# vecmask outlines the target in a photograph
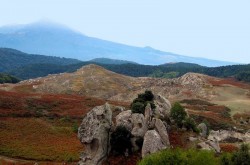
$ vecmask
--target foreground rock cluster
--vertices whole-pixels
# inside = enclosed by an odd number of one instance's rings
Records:
[[[112,116],[112,110],[111,106],[107,103],[104,105],[96,107],[89,112],[84,118],[78,130],[78,136],[81,142],[85,147],[84,153],[82,155],[79,164],[84,165],[97,165],[101,164],[107,157],[111,148],[110,143],[110,136],[112,132],[119,126],[123,126],[131,132],[132,136],[131,140],[132,146],[132,151],[137,151],[139,148],[135,142],[142,137],[143,141],[142,151],[142,157],[160,150],[165,149],[170,147],[170,144],[166,127],[167,124],[160,119],[155,116],[168,117],[170,112],[171,106],[170,102],[162,96],[158,95],[155,100],[156,107],[154,113],[152,110],[150,104],[146,105],[145,114],[134,113],[130,110],[124,110],[120,108],[120,113],[116,117]],[[115,121],[113,123],[112,119],[113,117]]]
[[[101,165],[107,158],[111,150],[111,145],[110,143],[111,135],[116,129],[116,128],[121,126],[126,128],[130,132],[132,136],[130,139],[132,146],[132,151],[141,151],[141,156],[144,157],[149,154],[168,148],[171,148],[168,131],[170,127],[165,121],[170,118],[171,103],[168,100],[160,95],[156,95],[154,101],[156,108],[152,109],[150,104],[147,104],[144,114],[138,113],[134,113],[130,110],[125,110],[125,108],[112,106],[107,103],[104,105],[95,107],[86,114],[78,130],[78,136],[85,149],[81,156],[81,160],[79,161],[79,165]],[[212,150],[218,153],[221,152],[219,144],[221,142],[233,141],[236,142],[250,142],[250,136],[249,132],[243,134],[238,132],[222,130],[216,131],[211,130],[209,134],[206,124],[202,123],[197,126],[201,133],[189,138],[189,141],[197,145],[198,148],[208,150]],[[142,147],[137,144],[137,140],[142,140]],[[125,156],[128,153],[124,153]]]

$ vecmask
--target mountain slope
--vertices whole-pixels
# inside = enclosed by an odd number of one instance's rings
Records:
[[[86,61],[90,60],[94,58],[108,58],[124,60],[133,61],[137,63],[146,64],[157,65],[170,62],[183,62],[194,63],[206,66],[219,66],[232,64],[234,63],[206,59],[202,58],[189,57],[161,51],[148,47],[143,47],[145,48],[131,46],[103,40],[87,36],[75,31],[61,25],[51,23],[43,22],[39,22],[32,24],[15,26],[5,27],[0,28],[0,47],[7,47],[17,49],[26,52],[34,54],[43,54],[62,57],[73,58],[81,60]]]
[[[66,65],[73,64],[81,62],[81,61],[73,59],[71,59],[56,57],[40,55],[36,55],[28,54],[21,52],[17,50],[6,48],[0,48],[0,72],[5,72],[3,71],[11,70],[24,66],[31,64],[47,64]]]
[[[178,78],[169,79],[142,77],[138,78],[121,75],[105,69],[99,66],[91,64],[83,67],[72,73],[67,73],[55,74],[35,79],[26,80],[16,84],[0,85],[0,90],[5,90],[9,91],[35,93],[66,94],[76,94],[86,96],[96,97],[115,101],[130,102],[137,97],[137,94],[142,93],[146,90],[151,90],[155,93],[160,94],[172,101],[187,99],[202,99],[218,104],[227,106],[233,111],[231,113],[248,111],[250,104],[249,97],[250,85],[245,83],[239,82],[232,79],[225,79],[217,78],[195,73],[188,73]]]

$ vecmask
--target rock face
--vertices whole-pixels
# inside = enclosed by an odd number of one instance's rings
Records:
[[[209,135],[208,138],[210,140],[216,139],[217,141],[222,142],[222,141],[225,142],[242,142],[249,143],[250,141],[250,133],[248,132],[244,133],[240,133],[235,131],[221,130],[215,131],[211,130]]]
[[[160,117],[164,118],[169,116],[170,114],[171,107],[171,103],[167,99],[160,95],[156,95],[155,98],[154,102],[155,102],[156,107],[155,112],[156,117]]]
[[[131,117],[132,115],[132,111],[130,110],[126,110],[128,111],[123,111],[116,116],[116,126],[124,126],[124,127],[128,129],[126,130],[132,131],[133,125]]]
[[[207,137],[208,129],[205,123],[200,123],[197,127],[200,131],[201,129],[200,135],[203,137]]]
[[[163,123],[160,119],[156,119],[155,126],[156,131],[157,131],[161,138],[165,146],[170,147],[170,144],[168,135],[167,130]]]
[[[84,118],[78,130],[78,138],[80,139],[81,143],[85,145],[85,150],[81,157],[81,159],[79,163],[79,165],[101,165],[102,161],[107,157],[109,141],[109,136],[112,123],[112,112],[110,108],[109,104],[106,103],[106,104],[102,106],[98,106],[92,109]]]
[[[157,132],[158,131],[152,130],[148,130],[150,131],[147,131],[144,137],[144,140],[142,150],[142,157],[144,157],[149,154],[154,153],[158,151],[162,150],[166,148],[166,144],[165,146],[160,136]]]
[[[142,156],[156,152],[166,148],[170,147],[169,136],[166,127],[161,119],[157,118],[158,115],[154,114],[151,108],[151,104],[146,105],[145,114],[136,113],[132,113],[132,111],[110,106],[109,104],[104,104],[106,105],[94,107],[84,118],[78,130],[78,136],[81,142],[84,146],[85,150],[81,157],[79,165],[100,165],[107,157],[111,148],[110,143],[110,136],[117,126],[124,126],[132,135],[132,137],[129,137],[131,142],[133,151],[138,151],[142,148]],[[169,101],[162,96],[158,95],[155,101],[156,105],[158,109],[159,116],[164,117],[168,116],[171,108]],[[112,111],[114,116],[117,114],[115,118],[115,123],[112,122]]]
[[[146,122],[145,124],[145,119],[143,114],[135,113],[133,114],[132,115],[132,119],[133,127],[132,132],[131,132],[133,136],[138,137],[144,137],[145,134],[148,128],[147,127]]]

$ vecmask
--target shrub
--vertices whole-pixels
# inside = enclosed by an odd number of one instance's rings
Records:
[[[126,151],[127,150],[131,152],[132,145],[130,140],[132,136],[130,132],[123,126],[118,126],[115,131],[111,134],[111,138],[110,142],[111,146],[111,151],[115,154],[121,155],[125,153]]]
[[[246,144],[242,144],[239,151],[238,151],[234,153],[233,152],[232,160],[233,164],[236,165],[249,165],[250,163],[250,155],[249,146]]]
[[[146,90],[144,94],[143,93],[144,97],[143,95],[145,101],[153,101],[154,97],[153,93],[151,92],[153,91]]]
[[[232,154],[228,153],[225,153],[221,156],[220,160],[220,164],[223,165],[232,165],[231,158],[232,158]]]
[[[215,165],[219,164],[219,159],[215,157],[214,153],[210,151],[200,150],[194,150],[192,149],[188,150],[178,149],[170,150],[172,149],[167,149],[147,156],[138,163],[140,165],[169,165],[167,164],[174,165],[200,165],[204,164],[209,165]]]
[[[187,117],[184,121],[184,126],[187,130],[191,130],[198,133],[199,131],[199,130],[196,125],[196,124],[193,118]]]
[[[172,118],[176,123],[178,127],[182,127],[184,119],[186,118],[187,114],[184,109],[180,104],[181,103],[176,102],[171,109],[170,115]]]
[[[153,101],[154,97],[153,93],[150,91],[146,90],[144,93],[140,94],[137,95],[139,96],[135,99],[133,101],[131,105],[132,112],[135,113],[144,113],[146,105],[149,103],[150,103],[152,109],[155,109],[156,107]]]
[[[145,109],[145,105],[143,103],[139,102],[134,102],[136,103],[133,103],[131,107],[132,111],[132,113],[144,113]]]

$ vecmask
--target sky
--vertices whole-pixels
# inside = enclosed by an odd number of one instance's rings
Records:
[[[149,46],[161,50],[189,56],[210,58],[211,59],[244,63],[250,63],[250,0],[0,0],[0,26],[15,24],[25,24],[35,22],[41,20],[48,20],[63,24],[86,35],[129,45],[142,47]]]

